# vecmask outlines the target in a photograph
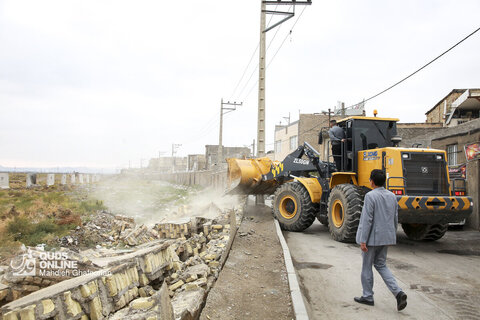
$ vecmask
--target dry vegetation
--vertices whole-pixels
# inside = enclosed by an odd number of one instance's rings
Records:
[[[90,199],[79,189],[73,187],[56,185],[51,187],[41,186],[28,189],[13,180],[12,189],[6,190],[0,190],[0,240],[1,244],[0,251],[1,258],[6,258],[13,254],[22,243],[31,246],[43,243],[55,247],[55,239],[68,233],[73,229],[82,224],[82,220],[96,212],[105,208],[102,202]]]

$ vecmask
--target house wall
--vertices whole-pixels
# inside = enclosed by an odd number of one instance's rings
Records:
[[[442,131],[440,135],[433,135],[431,144],[432,148],[447,150],[447,145],[457,144],[457,163],[462,164],[466,162],[466,159],[464,149],[465,144],[476,142],[480,141],[480,119],[477,119],[458,126],[449,128]],[[472,197],[474,205],[472,216],[467,221],[467,226],[480,231],[480,214],[479,210],[480,198],[479,188],[480,174],[480,167],[479,160],[475,160],[467,163],[466,183],[467,185],[467,195]]]

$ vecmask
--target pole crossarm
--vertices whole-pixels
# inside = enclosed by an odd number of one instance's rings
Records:
[[[237,106],[242,106],[243,104],[243,102],[238,103],[236,102],[231,103],[230,101],[226,102],[224,102],[222,101],[221,105],[222,114],[226,114],[230,112],[235,111]],[[231,106],[233,107],[224,107],[225,105]],[[227,111],[224,111],[225,110]]]
[[[217,165],[220,165],[222,161],[223,155],[223,146],[222,142],[223,130],[223,115],[227,114],[227,113],[235,111],[237,106],[242,106],[243,102],[238,103],[236,102],[224,102],[222,97],[221,102],[220,118],[219,135],[219,140],[217,156]]]
[[[268,5],[292,5],[293,7],[293,12],[289,12],[272,10],[262,10],[262,12],[266,14],[279,15],[285,15],[286,17],[265,29],[261,32],[265,33],[271,30],[292,18],[295,14],[295,6],[298,5],[311,5],[311,0],[303,1],[283,1],[277,0],[279,1],[262,1],[262,2],[265,6]]]
[[[312,3],[312,1],[311,0],[303,1],[284,1],[279,0],[275,1],[263,1],[264,4],[269,5],[311,5]]]
[[[290,15],[294,14],[292,12],[284,11],[279,11],[267,10],[262,11],[266,13],[267,14],[271,14],[286,15]]]

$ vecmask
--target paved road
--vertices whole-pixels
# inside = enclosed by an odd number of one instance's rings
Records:
[[[384,284],[380,276],[375,272],[375,306],[371,307],[358,304],[353,301],[353,297],[361,295],[360,271],[361,267],[361,257],[359,247],[353,244],[346,244],[333,241],[330,237],[327,228],[316,221],[309,229],[302,233],[284,232],[292,257],[309,315],[311,319],[480,319],[480,231],[449,231],[440,241],[427,243],[410,241],[399,227],[397,246],[390,248],[387,263],[408,296],[408,307],[402,312],[396,312],[396,301]]]

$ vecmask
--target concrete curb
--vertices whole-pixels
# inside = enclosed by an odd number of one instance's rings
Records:
[[[297,279],[296,273],[293,265],[290,253],[279,224],[277,220],[274,219],[277,235],[283,250],[284,259],[288,277],[290,292],[296,320],[309,320],[308,314],[306,309],[300,289]]]

